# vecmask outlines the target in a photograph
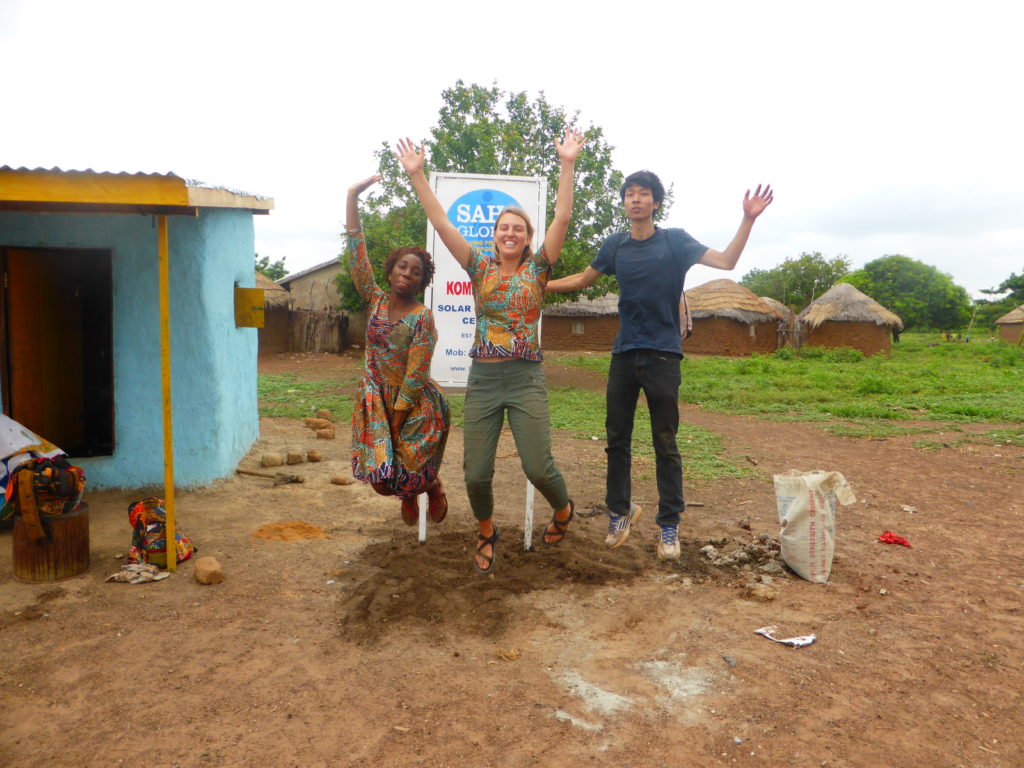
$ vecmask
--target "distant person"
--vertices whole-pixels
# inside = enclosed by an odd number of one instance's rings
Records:
[[[664,188],[659,178],[651,171],[640,171],[627,177],[619,191],[631,231],[608,236],[594,261],[583,272],[547,283],[548,292],[578,291],[589,287],[604,273],[618,278],[620,329],[613,346],[606,393],[607,471],[605,503],[609,510],[609,526],[605,544],[613,549],[625,542],[642,509],[631,500],[631,447],[636,405],[640,391],[644,391],[650,413],[659,500],[656,522],[662,528],[656,554],[663,560],[679,559],[678,525],[684,506],[681,459],[676,441],[679,420],[678,391],[680,382],[681,334],[679,306],[687,270],[695,264],[726,270],[735,268],[756,219],[773,200],[772,188],[758,186],[752,197],[748,189],[743,201],[743,216],[739,229],[722,253],[702,245],[682,229],[661,229],[654,224],[654,215],[664,199]]]
[[[415,525],[419,518],[418,494],[428,493],[428,517],[437,524],[443,521],[448,511],[448,503],[439,474],[450,426],[449,406],[439,386],[428,375],[437,335],[431,311],[416,298],[430,282],[435,269],[429,252],[412,246],[393,251],[384,262],[389,291],[383,291],[377,284],[367,255],[358,212],[358,195],[382,178],[377,174],[349,187],[347,201],[347,253],[352,279],[366,306],[365,364],[353,408],[352,466],[354,476],[382,494],[401,498],[401,518],[408,525]]]
[[[574,162],[585,140],[581,132],[567,127],[563,141],[553,140],[561,165],[555,212],[539,253],[532,253],[533,226],[524,210],[510,206],[499,213],[494,226],[493,257],[470,245],[449,219],[424,174],[425,150],[417,150],[409,139],[399,142],[397,152],[428,218],[444,244],[472,281],[476,313],[476,331],[470,355],[472,360],[464,406],[464,472],[471,508],[480,528],[473,562],[476,570],[484,575],[493,572],[500,529],[493,522],[494,499],[492,485],[498,441],[506,413],[524,472],[554,510],[541,541],[551,546],[562,541],[574,516],[574,505],[552,456],[550,418],[538,328],[543,301],[543,291],[564,244],[572,211]]]
[[[901,331],[896,325],[891,327],[892,338],[893,342],[899,342],[900,338]]]

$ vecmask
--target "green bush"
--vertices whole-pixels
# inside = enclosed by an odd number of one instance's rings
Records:
[[[839,347],[828,350],[824,356],[824,359],[829,362],[844,363],[854,363],[863,361],[866,357],[861,351],[850,347]]]

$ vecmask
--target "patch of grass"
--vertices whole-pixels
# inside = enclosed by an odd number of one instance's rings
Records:
[[[695,479],[710,480],[724,476],[737,477],[753,474],[750,467],[737,464],[722,456],[723,446],[721,438],[710,431],[681,422],[676,440],[683,460],[685,476],[688,482]],[[605,439],[605,402],[603,394],[566,387],[549,387],[549,394],[552,428],[570,430],[576,438],[588,440],[596,437],[603,443]],[[638,403],[633,436],[633,453],[638,456],[654,456],[649,416],[646,407]]]
[[[356,383],[353,379],[305,380],[293,374],[258,375],[257,390],[260,416],[301,419],[313,416],[318,409],[325,408],[331,411],[337,424],[343,424],[351,419],[353,398]]]
[[[908,427],[895,425],[890,422],[860,421],[862,422],[832,424],[825,427],[825,431],[836,436],[863,438],[884,438],[902,435],[923,434],[942,431],[941,427]]]
[[[683,360],[680,399],[717,412],[754,415],[771,420],[831,422],[837,420],[867,421],[1024,422],[1024,351],[1000,341],[942,343],[938,334],[907,334],[893,347],[891,356],[878,355],[867,358],[854,349],[785,348],[770,355],[754,355],[748,358],[693,357]],[[564,364],[607,373],[609,355],[563,359]]]
[[[913,447],[916,449],[928,452],[951,448],[951,444],[934,441],[924,440],[914,442]]]
[[[973,435],[965,440],[980,444],[987,444],[997,446],[1007,446],[1024,447],[1024,427],[991,430],[980,435]]]

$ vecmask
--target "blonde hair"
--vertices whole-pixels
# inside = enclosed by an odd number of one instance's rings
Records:
[[[528,214],[522,209],[516,206],[505,206],[499,213],[495,220],[494,231],[494,238],[492,242],[492,253],[498,254],[497,241],[497,228],[501,218],[507,214],[513,214],[523,219],[526,225],[528,236],[528,241],[521,256],[519,263],[521,265],[527,261],[532,255],[532,249],[531,245],[534,237],[534,228]]]

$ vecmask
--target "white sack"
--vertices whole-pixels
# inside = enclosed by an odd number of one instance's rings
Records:
[[[837,501],[845,506],[855,502],[855,495],[840,472],[817,470],[810,472],[791,470],[773,477],[780,524],[781,557],[788,566],[803,578],[815,583],[825,583],[829,576],[835,549],[835,510]]]

